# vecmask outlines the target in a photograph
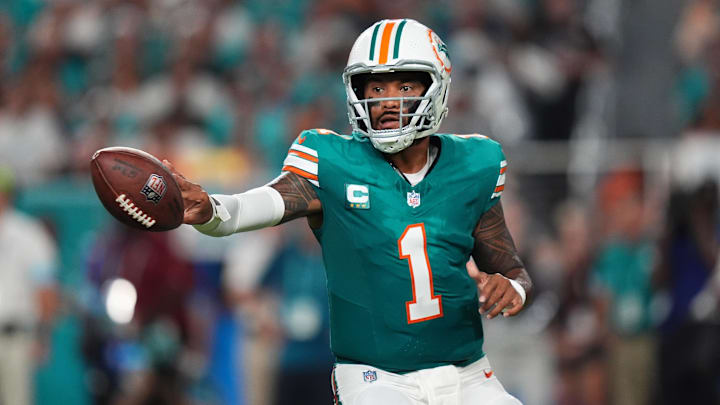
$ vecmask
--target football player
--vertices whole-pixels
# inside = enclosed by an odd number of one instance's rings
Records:
[[[281,175],[267,185],[235,195],[210,195],[175,171],[185,202],[185,222],[214,237],[276,225],[300,217],[305,217],[321,245],[327,276],[331,323],[331,348],[337,360],[331,377],[336,402],[348,405],[519,404],[518,400],[506,392],[494,374],[483,348],[482,313],[490,319],[498,315],[512,316],[521,311],[533,287],[506,226],[500,200],[505,181],[506,160],[499,144],[481,135],[436,134],[446,113],[451,67],[446,46],[432,30],[412,19],[379,21],[362,33],[353,46],[343,75],[352,134],[346,135],[323,129],[304,130],[291,145]],[[471,256],[482,272],[478,279],[470,278],[465,266]]]

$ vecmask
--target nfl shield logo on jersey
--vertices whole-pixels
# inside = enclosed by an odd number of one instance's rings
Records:
[[[415,208],[419,206],[421,202],[420,195],[421,194],[417,193],[413,190],[413,191],[407,193],[407,204],[412,207]]]
[[[162,198],[163,197],[167,187],[163,177],[155,174],[151,174],[141,192],[143,194],[146,196],[147,200],[151,201],[155,204],[159,203]]]
[[[370,383],[371,383],[377,380],[377,375],[376,371],[372,371],[371,370],[363,372],[363,377],[365,382]]]

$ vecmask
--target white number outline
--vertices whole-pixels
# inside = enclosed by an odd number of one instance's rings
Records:
[[[424,223],[415,223],[407,226],[398,240],[398,249],[400,259],[407,259],[409,267],[412,285],[413,300],[406,302],[406,312],[408,324],[416,323],[438,318],[443,317],[442,299],[441,295],[435,295],[434,290],[432,272],[427,251],[427,241]],[[416,267],[426,267],[427,271],[427,279],[420,274],[416,274]],[[422,312],[424,310],[431,310],[429,314],[422,316],[414,317],[410,316],[412,312]],[[418,249],[419,245],[418,241],[414,239],[416,235],[421,237],[422,245],[422,250]],[[421,302],[418,302],[418,291],[422,291],[421,298]],[[418,246],[408,246],[406,245],[414,241]],[[419,228],[421,231],[420,235],[412,230]],[[407,250],[415,248],[414,252]],[[405,249],[402,248],[405,240]],[[419,284],[426,281],[424,285]],[[418,258],[419,254],[423,258]],[[410,308],[415,308],[414,311]]]

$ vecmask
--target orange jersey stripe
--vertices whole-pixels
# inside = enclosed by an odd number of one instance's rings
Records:
[[[388,57],[389,46],[391,34],[393,29],[395,25],[395,21],[391,23],[387,23],[383,30],[381,42],[381,47],[379,59],[379,64],[386,64]]]
[[[297,168],[293,166],[287,166],[287,165],[282,168],[282,171],[289,171],[299,175],[299,176],[312,180],[318,180],[317,176],[300,169]]]
[[[504,185],[500,185],[502,186],[497,186],[494,191],[496,193],[504,190]]]
[[[303,152],[291,149],[288,153],[294,154],[300,157],[305,159],[316,163],[319,161],[318,158]]]
[[[507,166],[503,167],[500,170],[500,174],[504,174],[506,171]]]

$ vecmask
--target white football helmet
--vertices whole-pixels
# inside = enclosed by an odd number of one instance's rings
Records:
[[[442,41],[431,29],[413,19],[383,20],[374,24],[363,32],[353,45],[343,77],[347,95],[349,119],[353,129],[369,137],[374,147],[383,153],[396,153],[410,146],[414,140],[430,135],[436,132],[447,113],[447,103],[450,79],[451,65],[446,45]],[[426,72],[429,76],[429,86],[421,97],[405,97],[361,99],[363,90],[354,78],[360,75],[394,72],[398,71],[413,71]],[[400,123],[404,117],[409,117],[408,124],[396,129],[375,130],[372,126],[369,114],[369,103],[394,99],[400,102]],[[413,111],[404,112],[403,105],[418,105]]]

